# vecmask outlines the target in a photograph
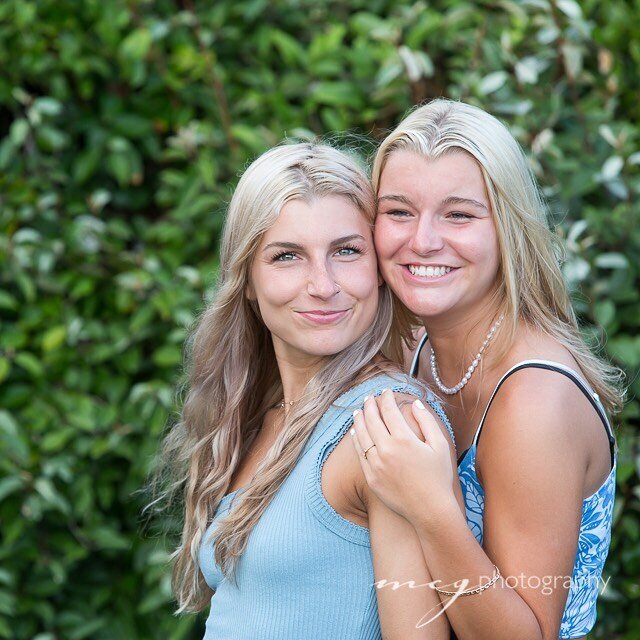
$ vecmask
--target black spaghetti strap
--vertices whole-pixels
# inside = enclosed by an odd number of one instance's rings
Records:
[[[529,360],[521,363],[510,369],[501,379],[497,385],[488,403],[473,441],[477,444],[487,415],[490,407],[499,389],[509,377],[518,371],[527,368],[535,368],[558,372],[574,382],[588,400],[597,413],[605,428],[609,443],[612,469],[615,461],[615,438],[609,420],[597,394],[591,391],[583,380],[573,370],[558,363],[539,360]]]
[[[418,374],[419,364],[419,360],[421,352],[428,339],[426,331],[420,340],[413,357],[409,372],[410,376],[415,378]]]

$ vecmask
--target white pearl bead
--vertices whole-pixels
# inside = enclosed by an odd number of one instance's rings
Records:
[[[445,386],[439,376],[437,368],[437,364],[435,350],[431,350],[430,358],[431,370],[433,378],[440,391],[448,395],[452,395],[460,391],[467,383],[481,360],[483,352],[488,345],[504,318],[502,315],[495,324],[491,328],[480,348],[478,353],[467,370],[461,381],[455,386],[450,388]],[[597,393],[593,396],[597,398]]]

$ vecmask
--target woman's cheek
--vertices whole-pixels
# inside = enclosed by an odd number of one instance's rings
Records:
[[[374,235],[374,241],[380,270],[385,276],[385,270],[389,269],[395,255],[410,241],[403,229],[391,223],[385,222],[385,218],[381,218],[376,224]]]
[[[296,298],[305,287],[305,283],[300,270],[295,268],[290,268],[273,270],[271,273],[265,273],[256,284],[256,289],[259,298],[269,305],[277,306],[284,305]]]
[[[378,256],[378,260],[384,259],[389,257],[388,243],[391,237],[391,230],[385,221],[384,217],[380,216],[376,222],[374,230],[374,241],[376,252]]]
[[[343,290],[356,299],[364,299],[377,294],[378,284],[378,264],[372,251],[371,257],[367,256],[365,260],[360,260],[356,262],[344,264],[340,271],[340,275],[336,279]]]

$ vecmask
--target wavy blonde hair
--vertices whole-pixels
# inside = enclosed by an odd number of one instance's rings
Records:
[[[513,343],[519,318],[548,335],[566,347],[576,361],[585,377],[610,412],[620,410],[622,403],[621,372],[593,354],[581,335],[559,264],[561,248],[556,237],[548,227],[546,206],[522,149],[506,127],[499,120],[477,107],[445,99],[437,99],[413,110],[384,140],[378,149],[373,163],[372,180],[377,194],[382,172],[391,154],[398,150],[408,150],[428,159],[435,159],[450,153],[463,152],[471,156],[480,168],[495,221],[500,252],[500,281],[496,296],[498,315],[504,314],[504,321],[495,339],[495,352],[498,358],[504,356]]]
[[[282,145],[263,154],[249,166],[240,179],[229,206],[221,243],[219,280],[215,296],[201,315],[187,345],[187,393],[179,421],[172,427],[164,440],[158,467],[164,478],[157,477],[153,485],[167,488],[151,504],[172,502],[171,497],[181,491],[184,501],[184,523],[180,544],[173,554],[172,586],[179,605],[177,613],[204,609],[212,593],[198,567],[198,552],[205,532],[240,463],[260,429],[266,412],[282,397],[282,387],[270,333],[261,320],[255,304],[245,297],[252,261],[264,233],[273,225],[284,205],[293,200],[309,201],[331,195],[347,197],[373,226],[376,200],[366,174],[354,158],[329,146],[308,143]],[[398,336],[408,337],[410,329],[394,319],[390,290],[384,284],[379,287],[379,308],[374,322],[356,342],[334,356],[329,356],[306,386],[303,396],[287,415],[282,430],[233,509],[215,529],[215,558],[225,575],[235,576],[237,562],[246,547],[248,536],[296,462],[316,423],[336,398],[353,385],[383,371],[399,371],[398,365],[380,355],[383,350],[399,364],[402,358]],[[394,322],[395,341],[388,340]]]

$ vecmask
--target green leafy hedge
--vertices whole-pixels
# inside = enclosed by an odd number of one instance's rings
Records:
[[[587,332],[602,341],[607,354],[628,372],[629,401],[621,417],[618,491],[612,549],[605,573],[612,578],[600,602],[600,620],[594,638],[634,638],[640,636],[640,518],[638,403],[640,360],[639,226],[640,4],[637,0],[503,0],[498,2],[361,0],[242,0],[211,2],[156,0],[3,0],[0,4],[0,626],[0,638],[47,640],[201,638],[204,616],[172,617],[165,541],[142,527],[140,489],[165,425],[175,409],[174,390],[181,372],[182,348],[189,326],[214,282],[222,214],[239,172],[249,159],[286,136],[311,137],[345,129],[379,140],[413,103],[441,95],[472,101],[507,121],[526,149],[548,196],[569,253],[564,268]]]

